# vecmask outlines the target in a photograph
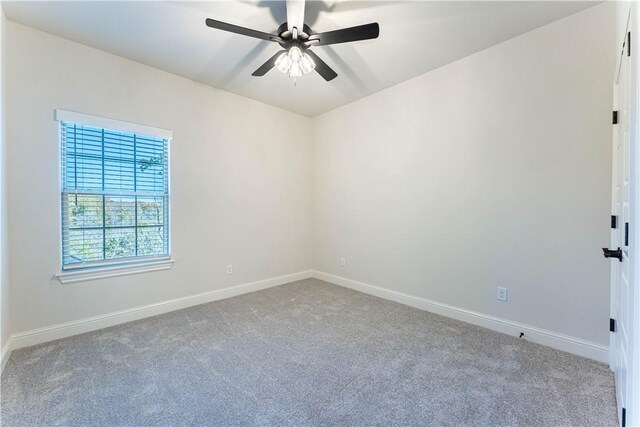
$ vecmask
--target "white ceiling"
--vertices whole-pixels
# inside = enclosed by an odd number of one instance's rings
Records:
[[[307,1],[305,21],[316,33],[371,22],[380,23],[379,39],[329,46],[318,46],[313,50],[339,74],[332,82],[326,82],[316,73],[299,78],[295,87],[291,79],[274,69],[262,77],[252,77],[251,73],[279,49],[277,44],[211,29],[203,24],[207,17],[267,32],[274,32],[286,18],[285,3],[280,1],[152,2],[98,2],[92,1],[46,2],[3,2],[4,13],[8,19],[90,46],[241,95],[308,116],[315,116],[443,65],[596,4],[592,2],[551,1],[443,2],[393,2],[335,1]]]

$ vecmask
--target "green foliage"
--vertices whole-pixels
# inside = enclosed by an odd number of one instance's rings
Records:
[[[131,257],[135,256],[161,254],[165,252],[164,218],[164,197],[128,197],[93,195],[74,195],[68,197],[68,214],[69,234],[65,257],[66,262],[78,262]]]
[[[159,156],[155,157],[151,157],[148,159],[143,159],[138,161],[139,167],[141,172],[145,172],[148,169],[153,167],[154,166],[163,166],[163,158],[162,156]],[[160,170],[156,172],[159,175],[163,175],[163,171],[161,167]]]

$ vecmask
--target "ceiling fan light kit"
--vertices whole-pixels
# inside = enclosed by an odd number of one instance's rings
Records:
[[[315,71],[328,82],[337,77],[337,73],[311,50],[311,47],[372,39],[379,37],[379,25],[375,23],[367,24],[321,33],[314,33],[304,22],[304,0],[286,0],[288,22],[283,23],[279,28],[277,35],[246,28],[208,18],[205,22],[208,27],[277,43],[283,48],[252,73],[253,76],[263,76],[274,67],[283,73],[287,74],[295,79]]]
[[[281,72],[295,78],[308,74],[315,69],[315,63],[311,57],[306,53],[302,52],[300,48],[295,45],[288,50],[280,54],[275,63],[275,67]]]

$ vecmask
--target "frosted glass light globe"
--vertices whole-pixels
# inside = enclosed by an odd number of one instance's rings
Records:
[[[302,71],[299,62],[292,62],[292,63],[289,70],[289,76],[292,77],[298,77],[302,76]]]
[[[311,57],[306,53],[303,53],[302,57],[299,63],[300,63],[300,67],[302,71],[305,75],[311,72],[315,69],[315,63]]]
[[[290,48],[289,52],[289,56],[292,62],[298,62],[301,60],[302,56],[302,51],[296,46],[294,46]]]
[[[275,63],[275,67],[280,71],[285,74],[288,73],[291,63],[291,61],[288,52],[283,52],[277,59]]]

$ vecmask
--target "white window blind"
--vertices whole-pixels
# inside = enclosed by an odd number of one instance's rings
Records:
[[[62,265],[65,270],[170,258],[169,225],[168,138],[97,127],[60,120],[62,157]]]

